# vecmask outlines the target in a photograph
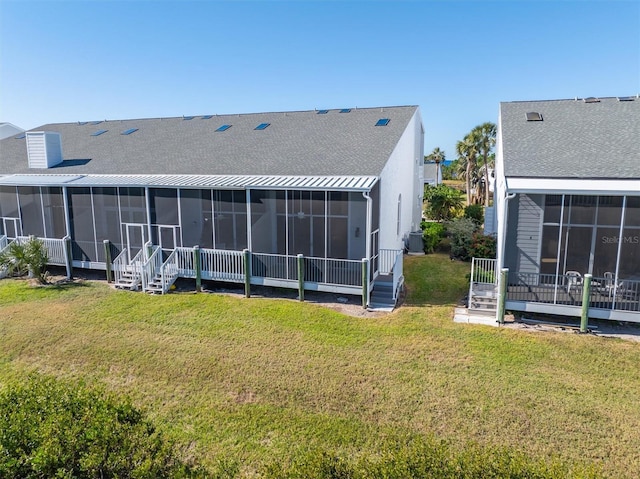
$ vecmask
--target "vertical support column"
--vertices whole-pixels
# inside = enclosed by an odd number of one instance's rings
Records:
[[[110,243],[108,239],[103,240],[105,252],[106,277],[108,283],[112,283],[112,261]]]
[[[362,258],[362,269],[361,273],[362,277],[362,306],[365,310],[367,308],[369,301],[369,272],[368,270],[369,262],[367,258]]]
[[[196,292],[201,292],[201,278],[202,274],[201,261],[200,247],[196,245],[193,249],[193,260],[195,273],[196,279],[195,277],[196,287]]]
[[[507,287],[509,268],[503,268],[500,270],[500,274],[498,282],[498,293],[497,316],[497,321],[500,325],[504,325],[506,294]]]
[[[590,297],[591,290],[592,274],[585,274],[583,278],[582,310],[581,315],[580,332],[584,333],[588,332],[588,317]]]
[[[70,236],[66,236],[64,239],[65,263],[67,275],[67,279],[72,279],[73,271],[72,263],[73,259],[72,252],[72,245]]]
[[[251,273],[251,253],[249,249],[243,249],[243,261],[245,280],[245,297],[250,298]]]
[[[299,300],[304,302],[304,258],[303,254],[297,254],[297,272],[298,278]]]

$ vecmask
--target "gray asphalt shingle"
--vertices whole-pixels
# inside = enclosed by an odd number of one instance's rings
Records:
[[[108,121],[98,124],[61,123],[44,125],[30,131],[52,131],[61,133],[64,163],[49,170],[32,170],[28,168],[25,141],[10,137],[0,142],[0,174],[48,173],[57,174],[171,174],[238,175],[379,175],[409,122],[417,110],[416,106],[351,109],[350,114],[331,110],[326,114],[318,114],[314,111],[264,113],[214,116],[208,120],[196,115],[191,121],[180,118],[137,119]],[[388,126],[374,126],[380,118],[390,118]],[[271,123],[266,129],[259,131],[253,130],[259,123]],[[223,124],[233,125],[225,132],[215,132]],[[120,133],[130,128],[139,128],[129,136]],[[91,136],[97,130],[109,130],[98,136]]]
[[[505,102],[500,105],[503,151],[505,176],[512,177],[561,178],[590,178],[595,179],[614,178],[627,179],[640,178],[640,98],[632,97],[633,101],[620,101],[616,98],[602,98],[599,102],[589,103],[582,100],[565,100],[518,102]],[[527,112],[537,112],[542,115],[543,121],[526,121]]]

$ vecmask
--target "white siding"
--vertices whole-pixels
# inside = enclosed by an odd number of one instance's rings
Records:
[[[423,134],[421,117],[418,109],[409,123],[386,164],[381,174],[380,189],[380,248],[399,249],[404,248],[404,241],[410,232],[419,229],[422,211],[423,183]],[[397,223],[398,219],[398,198],[401,194],[400,228],[398,233]]]

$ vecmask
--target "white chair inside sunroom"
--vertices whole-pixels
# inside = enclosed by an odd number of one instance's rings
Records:
[[[612,272],[605,272],[603,276],[604,280],[602,287],[605,293],[607,293],[608,297],[611,298],[616,290],[615,274]]]
[[[574,271],[565,271],[565,277],[567,293],[570,293],[573,287],[579,287],[582,283],[582,276],[580,272]]]

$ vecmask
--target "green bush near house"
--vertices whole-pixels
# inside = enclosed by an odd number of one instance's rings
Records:
[[[433,253],[445,235],[445,230],[444,226],[440,223],[432,222],[422,222],[424,252],[428,254]]]
[[[469,251],[471,257],[482,258],[496,258],[497,245],[496,238],[493,236],[481,234],[480,232],[477,232],[473,235]]]
[[[472,204],[465,207],[463,216],[466,218],[469,218],[475,221],[478,226],[482,225],[484,222],[484,209],[483,205],[477,204]]]
[[[0,269],[7,269],[10,275],[16,275],[21,276],[28,273],[42,283],[46,282],[46,267],[49,260],[47,250],[42,240],[33,237],[25,242],[14,241],[10,243],[7,249],[0,253]]]
[[[477,228],[475,221],[469,218],[456,218],[446,224],[447,228],[447,232],[450,240],[451,256],[460,260],[467,261],[471,259],[471,248],[473,241],[473,237]]]

